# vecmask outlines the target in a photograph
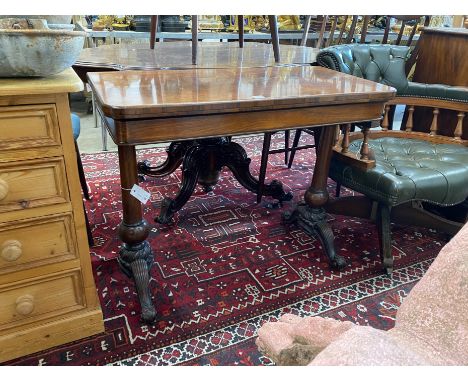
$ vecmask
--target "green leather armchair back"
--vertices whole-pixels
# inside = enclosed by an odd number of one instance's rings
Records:
[[[405,63],[410,54],[410,48],[405,46],[398,46],[387,44],[357,44],[336,45],[321,50],[317,56],[317,62],[320,66],[377,82],[394,87],[397,91],[397,96],[418,97],[449,100],[449,101],[468,102],[468,93],[467,88],[437,84],[426,84],[408,81],[405,72]]]
[[[320,51],[317,57],[317,62],[321,66],[377,82],[394,87],[398,92],[408,88],[408,81],[405,72],[405,63],[411,53],[409,47],[402,46],[375,44],[347,44],[345,45],[338,45],[329,47]]]

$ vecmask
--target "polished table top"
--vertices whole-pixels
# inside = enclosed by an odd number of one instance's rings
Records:
[[[96,67],[113,70],[144,69],[178,69],[194,68],[192,62],[191,41],[179,41],[177,42],[168,42],[156,43],[153,51],[149,47],[149,43],[139,44],[124,44],[104,45],[97,48],[83,49],[74,67]],[[239,48],[238,42],[199,42],[196,68],[226,68],[275,66],[272,44],[244,42],[244,48]],[[280,45],[280,64],[309,64],[314,62],[319,49],[290,45]]]
[[[347,104],[386,101],[394,96],[396,90],[385,85],[320,67],[304,66],[276,66],[278,67],[222,69],[154,71],[131,71],[88,73],[89,82],[95,93],[97,101],[106,116],[116,119],[138,119],[182,115],[192,115],[303,107],[325,104]]]

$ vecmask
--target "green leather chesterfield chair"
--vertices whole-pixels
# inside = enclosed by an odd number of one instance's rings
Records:
[[[406,46],[350,44],[330,47],[319,52],[317,59],[319,65],[395,87],[398,97],[386,104],[380,129],[370,129],[370,124],[362,126],[362,132],[350,133],[350,126],[342,127],[342,135],[338,135],[330,167],[329,176],[338,183],[363,195],[340,197],[333,200],[328,211],[332,213],[375,219],[378,228],[382,261],[387,273],[393,270],[393,257],[391,253],[390,222],[434,228],[454,235],[467,220],[468,176],[468,140],[462,138],[468,137],[468,132],[463,130],[463,122],[468,109],[468,88],[433,84],[424,84],[407,81],[404,68],[409,51]],[[430,107],[433,111],[432,123],[429,132],[419,132],[417,126],[418,121],[413,119],[414,106]],[[400,130],[390,130],[390,110],[397,104],[407,105],[407,122]],[[443,216],[431,206],[455,206],[459,213],[456,221]],[[454,111],[454,125],[449,127],[440,125],[439,115],[441,108]],[[438,133],[443,130],[452,132],[451,136],[443,136]]]

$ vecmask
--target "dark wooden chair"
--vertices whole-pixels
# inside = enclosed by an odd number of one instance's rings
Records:
[[[280,63],[280,53],[279,38],[277,20],[277,16],[273,15],[269,15],[269,21],[271,37],[274,53],[275,62]],[[192,64],[196,65],[197,61],[198,37],[198,15],[192,15]],[[154,49],[157,31],[158,20],[158,16],[151,16],[150,35],[150,48]],[[243,49],[244,43],[244,15],[238,15],[239,39],[239,47]]]
[[[468,111],[468,88],[453,87],[441,85],[429,85],[424,94],[416,94],[398,97],[386,104],[380,132],[365,129],[361,132],[351,133],[347,127],[336,141],[329,176],[335,181],[363,195],[336,198],[330,205],[327,212],[370,219],[377,223],[383,267],[390,273],[393,268],[393,257],[391,253],[391,241],[390,222],[433,228],[449,234],[454,235],[468,219],[468,140],[462,140],[463,119]],[[404,130],[389,130],[388,113],[390,105],[403,104],[408,105],[410,114]],[[417,105],[433,108],[433,122],[429,133],[415,131],[417,122],[412,120],[412,112]],[[441,109],[455,110],[458,114],[456,126],[451,126],[452,137],[439,135],[438,115]],[[444,207],[454,206],[460,212],[455,220],[450,214],[444,213]],[[432,206],[440,208],[426,208]]]

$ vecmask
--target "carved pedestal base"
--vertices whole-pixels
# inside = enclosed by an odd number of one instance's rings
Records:
[[[313,208],[301,202],[292,212],[285,212],[283,216],[285,223],[289,224],[296,223],[310,236],[318,235],[319,238],[324,248],[330,263],[331,267],[340,270],[344,268],[347,265],[345,259],[341,256],[337,255],[334,246],[334,237],[333,232],[326,220],[326,213],[324,208]]]
[[[196,140],[184,142],[184,146],[179,148],[178,154],[184,152],[182,167],[182,183],[176,198],[165,198],[162,203],[159,217],[154,220],[164,225],[169,223],[174,213],[181,209],[188,200],[199,182],[206,191],[210,191],[217,181],[219,173],[223,167],[228,167],[242,186],[254,193],[258,193],[259,181],[252,176],[249,170],[250,161],[245,151],[239,144],[232,142],[227,137]],[[275,180],[264,187],[263,195],[270,196],[280,202],[292,200],[292,194],[284,192],[281,182]],[[139,163],[139,171],[146,175],[157,176],[167,170],[172,166],[160,166],[158,171],[150,171],[151,167],[147,164]],[[176,163],[176,159],[169,159],[164,163]],[[174,155],[175,150],[168,149],[168,155]]]

